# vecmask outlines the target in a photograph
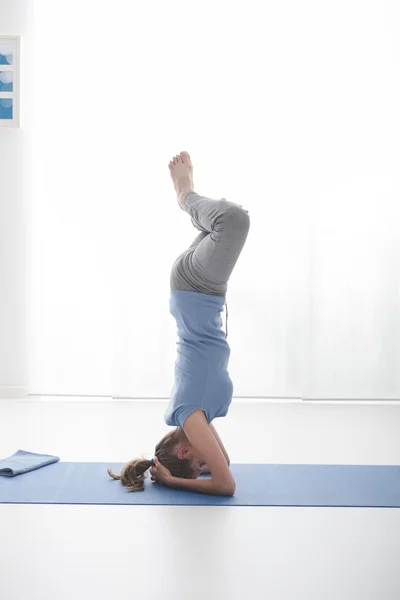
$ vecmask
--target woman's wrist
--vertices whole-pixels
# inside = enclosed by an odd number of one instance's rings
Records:
[[[167,477],[164,484],[170,487],[178,487],[177,484],[176,480],[182,479],[183,478],[178,478],[172,475],[171,475]]]

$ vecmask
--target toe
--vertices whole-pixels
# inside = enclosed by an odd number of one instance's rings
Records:
[[[186,152],[183,152],[184,155],[186,159],[190,166],[191,164],[191,162],[189,153],[185,151]]]

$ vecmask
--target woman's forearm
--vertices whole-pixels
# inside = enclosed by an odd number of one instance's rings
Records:
[[[233,496],[235,491],[235,484],[231,485],[216,485],[212,478],[202,479],[191,479],[175,477],[171,477],[165,483],[167,486],[179,489],[184,489],[188,491],[197,492],[211,495],[226,496]]]

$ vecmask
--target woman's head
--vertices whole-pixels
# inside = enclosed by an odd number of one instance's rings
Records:
[[[182,428],[178,427],[165,435],[155,447],[155,453],[161,464],[167,468],[173,476],[185,478],[197,478],[202,470],[202,466],[205,462],[190,442],[187,437]],[[114,479],[119,479],[122,485],[126,487],[128,491],[144,491],[144,485],[145,473],[152,465],[151,460],[140,458],[128,462],[122,469],[120,475],[116,475],[108,468],[109,475]]]

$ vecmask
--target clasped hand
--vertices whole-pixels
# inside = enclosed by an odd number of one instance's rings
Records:
[[[151,476],[151,480],[159,484],[167,484],[172,477],[171,472],[164,466],[160,463],[157,457],[154,458],[155,466],[151,466],[150,472]]]

